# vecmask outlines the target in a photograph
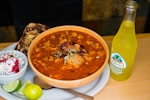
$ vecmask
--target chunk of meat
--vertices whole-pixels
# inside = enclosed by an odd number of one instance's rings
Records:
[[[27,52],[30,45],[33,40],[41,33],[48,29],[48,26],[38,23],[29,23],[25,28],[23,32],[23,34],[19,41],[18,42],[16,47],[15,48],[15,49],[24,53],[27,55]]]
[[[84,58],[78,54],[72,54],[68,56],[66,56],[65,63],[66,65],[70,65],[74,67],[75,68],[77,68],[81,66],[81,64],[85,63],[84,62]]]

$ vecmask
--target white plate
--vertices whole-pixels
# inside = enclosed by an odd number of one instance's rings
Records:
[[[76,91],[89,95],[93,96],[102,90],[106,84],[108,82],[110,73],[109,68],[109,66],[107,65],[104,71],[101,76],[97,78],[97,79],[83,87],[74,89]],[[41,98],[39,99],[42,100],[82,100],[82,98],[77,97],[69,93],[57,88],[53,88],[48,90],[43,90],[43,94]],[[8,93],[3,90],[0,84],[0,95],[2,96],[8,100],[26,100],[25,98],[18,95],[14,93],[15,94]],[[32,71],[30,67],[29,66],[26,74],[23,78],[22,81],[27,80],[25,79],[30,79],[31,81],[32,82],[33,82],[33,78],[35,75]],[[15,43],[11,45],[6,48],[5,47],[5,51],[7,49],[14,49],[17,43]]]

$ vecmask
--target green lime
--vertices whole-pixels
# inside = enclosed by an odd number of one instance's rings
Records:
[[[27,80],[23,82],[22,85],[17,92],[19,95],[24,95],[23,91],[27,84],[30,84],[32,82],[29,80]]]
[[[20,80],[16,80],[9,83],[5,84],[2,85],[4,86],[2,86],[5,91],[8,92],[14,92],[18,90],[21,86],[21,81]]]
[[[24,91],[23,91],[25,96],[30,100],[37,100],[41,97],[43,92],[41,87],[35,84],[31,83],[32,84],[27,84],[25,88],[24,87]]]

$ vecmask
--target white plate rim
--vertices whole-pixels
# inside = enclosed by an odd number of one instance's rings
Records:
[[[107,65],[100,77],[99,77],[95,80],[87,85],[80,88],[79,88],[73,90],[84,93],[88,95],[94,96],[95,95],[103,89],[107,83],[109,79],[110,73],[109,66],[107,63]],[[9,93],[6,93],[2,88],[0,84],[0,95],[8,100],[25,100],[21,98]],[[68,93],[68,95],[65,91],[61,91],[60,89],[54,89],[50,91],[52,91],[58,92],[59,93],[60,91],[65,93],[64,94],[68,96],[68,98],[64,97],[66,98],[59,97],[57,100],[60,100],[59,98],[61,98],[61,100],[78,100],[82,100],[84,99],[75,96]],[[3,50],[14,49],[17,44],[17,42],[13,44],[3,49]],[[90,87],[88,86],[92,86],[90,90],[86,91],[85,90],[84,92],[80,90],[83,88]],[[40,99],[41,100],[46,100],[48,99],[44,98],[44,94]],[[55,99],[56,100],[56,97],[54,98],[50,98],[52,97],[48,96],[49,99],[53,99],[53,100]],[[94,86],[90,85],[93,84],[94,84]],[[49,90],[45,90],[43,91],[47,91]],[[97,83],[94,83],[95,82]]]

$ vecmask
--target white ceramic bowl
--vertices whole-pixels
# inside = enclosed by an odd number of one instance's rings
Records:
[[[0,51],[0,58],[1,60],[1,56],[4,54],[8,55],[12,55],[16,58],[19,59],[19,70],[20,68],[19,72],[15,73],[7,74],[1,74],[2,73],[2,69],[1,69],[0,69],[1,72],[0,73],[0,84],[5,84],[15,80],[20,79],[23,77],[26,72],[28,64],[28,62],[27,58],[25,54],[19,51],[15,50],[2,50],[4,51]],[[0,68],[3,68],[2,67],[1,65]]]

